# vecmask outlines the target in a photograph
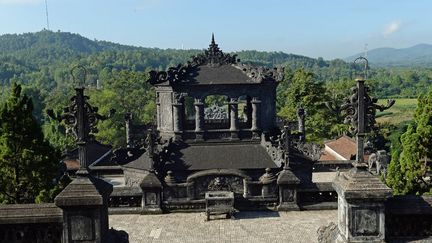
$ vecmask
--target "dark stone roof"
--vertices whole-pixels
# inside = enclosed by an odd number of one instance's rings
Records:
[[[87,147],[87,159],[89,164],[92,164],[106,154],[111,151],[112,147],[113,146],[107,145],[101,144],[101,143],[95,140],[88,142]],[[64,156],[64,160],[77,160],[78,158],[78,148],[74,149],[66,152]]]
[[[300,183],[300,179],[290,170],[282,170],[279,175],[277,179],[277,184],[298,184]]]
[[[85,206],[103,205],[107,197],[111,194],[113,186],[107,182],[101,179],[88,175],[90,176],[79,176],[70,183],[66,188],[61,191],[55,199],[55,205],[59,207],[80,206],[87,205]]]
[[[196,170],[219,169],[254,169],[277,168],[279,167],[274,163],[264,147],[257,143],[247,143],[237,142],[235,143],[209,143],[189,144],[183,143],[177,145],[177,149],[174,148],[174,153],[170,156],[168,164],[166,166],[167,170]]]
[[[159,180],[155,174],[153,173],[148,173],[142,180],[140,183],[140,187],[143,188],[161,188],[162,186],[161,182]]]
[[[142,155],[135,160],[132,161],[123,165],[122,166],[126,168],[129,168],[141,170],[148,170],[152,169],[152,160],[148,155],[147,153],[143,153]]]

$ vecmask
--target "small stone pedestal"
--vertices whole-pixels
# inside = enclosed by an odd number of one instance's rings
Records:
[[[108,229],[108,200],[109,196],[112,191],[112,185],[102,180],[89,175],[79,176],[68,185],[55,199],[55,205],[59,207],[63,210],[63,237],[62,242],[67,243],[75,242],[100,243],[109,242],[110,239]]]
[[[279,203],[278,208],[277,206],[278,211],[298,211],[299,207],[297,203],[297,187],[300,181],[294,174],[290,169],[283,169],[280,173],[277,179],[277,183],[279,187]]]
[[[143,179],[140,184],[143,193],[142,202],[142,211],[143,213],[154,214],[158,214],[162,213],[161,204],[161,197],[162,185],[160,181],[157,177],[153,172],[148,173]]]
[[[338,194],[338,236],[336,242],[385,242],[385,200],[391,196],[391,189],[381,182],[379,178],[374,176],[364,169],[355,167],[347,173],[338,175],[333,182],[333,186]]]

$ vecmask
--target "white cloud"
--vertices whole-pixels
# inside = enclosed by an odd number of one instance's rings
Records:
[[[43,2],[43,0],[0,0],[0,5],[30,5],[37,4]]]
[[[399,21],[393,21],[388,24],[387,25],[383,31],[382,34],[385,36],[391,35],[393,33],[399,30],[401,26],[401,22]]]

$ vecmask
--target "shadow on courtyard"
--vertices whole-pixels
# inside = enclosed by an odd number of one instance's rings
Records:
[[[126,231],[122,230],[116,230],[112,228],[109,230],[110,238],[110,242],[113,243],[129,243],[129,235]]]
[[[273,218],[280,217],[279,212],[268,210],[264,211],[241,211],[234,214],[234,218],[237,219],[246,219],[265,218]]]

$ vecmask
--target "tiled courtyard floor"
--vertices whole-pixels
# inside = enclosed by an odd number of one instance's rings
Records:
[[[172,243],[197,242],[242,242],[249,243],[262,242],[266,243],[277,242],[303,242],[308,243],[317,242],[317,230],[319,226],[326,225],[331,221],[336,222],[337,216],[337,210],[319,211],[281,212],[238,212],[233,220],[226,219],[222,216],[210,221],[206,222],[204,213],[175,213],[159,215],[109,215],[110,226],[117,230],[124,230],[129,234],[129,243],[152,242],[168,242]]]

